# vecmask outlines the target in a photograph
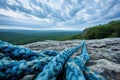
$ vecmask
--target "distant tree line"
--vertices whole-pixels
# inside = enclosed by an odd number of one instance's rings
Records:
[[[100,25],[102,24],[92,27],[87,28],[82,32],[83,33],[75,36],[74,37],[74,38],[79,39],[98,39],[107,38],[120,37],[120,20],[116,20],[118,21],[112,21],[107,24]]]
[[[73,36],[81,33],[78,31],[71,31],[73,32],[69,31],[62,31],[56,32],[58,31],[52,32],[47,31],[49,32],[46,31],[44,32],[45,31],[40,32],[42,31],[35,33],[37,31],[30,32],[33,34],[27,34],[22,31],[18,32],[20,33],[14,32],[2,32],[1,30],[0,35],[0,40],[9,42],[15,44],[19,44],[17,45],[21,44],[19,45],[24,44],[33,43],[34,42],[48,40],[61,40],[59,41],[64,40],[70,40],[72,36]]]

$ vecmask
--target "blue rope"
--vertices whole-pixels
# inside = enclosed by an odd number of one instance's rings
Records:
[[[79,49],[82,45],[83,44],[76,46],[66,50],[62,52],[55,57],[53,59],[48,65],[47,64],[41,73],[40,73],[36,79],[37,80],[52,80],[56,79],[56,77],[60,72],[62,70],[63,66],[64,65],[66,60],[70,58],[69,57]]]
[[[11,43],[0,41],[0,79],[3,80],[18,80],[23,78],[24,76],[29,75],[34,75],[33,79],[38,80],[87,80],[105,80],[103,77],[96,73],[92,71],[88,68],[85,65],[87,61],[88,61],[90,57],[88,53],[87,53],[85,41],[83,41],[80,45],[72,47],[63,51],[63,52],[56,51],[50,50],[46,50],[42,52],[40,52],[32,51],[31,49],[18,46],[10,44]],[[82,49],[81,55],[77,56],[73,58],[71,56],[80,49],[81,47]]]
[[[87,68],[86,67],[85,65],[87,61],[88,61],[90,57],[86,49],[86,45],[84,41],[84,44],[82,46],[82,50],[81,55],[77,56],[74,58],[70,58],[66,64],[65,68],[66,72],[65,77],[66,75],[66,80],[87,80],[85,79],[90,80],[105,80],[103,77],[98,74],[95,74],[94,72]]]

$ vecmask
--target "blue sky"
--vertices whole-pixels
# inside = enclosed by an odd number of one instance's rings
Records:
[[[88,27],[95,25],[106,23],[113,20],[120,20],[120,0],[0,0],[0,29],[23,29],[42,30],[82,30]]]

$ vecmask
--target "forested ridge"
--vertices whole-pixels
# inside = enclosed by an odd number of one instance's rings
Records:
[[[83,33],[75,36],[74,37],[74,38],[79,39],[96,39],[109,38],[120,37],[120,20],[116,20],[118,21],[112,21],[107,24],[104,24],[100,25],[102,24],[95,26],[84,29],[84,31],[82,32]]]

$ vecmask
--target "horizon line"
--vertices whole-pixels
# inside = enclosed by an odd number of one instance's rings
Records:
[[[84,30],[72,29],[74,30],[70,29],[62,30],[63,29],[58,30],[60,29],[13,29],[7,28],[9,29],[4,28],[0,28],[0,30],[24,30],[31,31],[29,30],[38,31],[82,31]]]

